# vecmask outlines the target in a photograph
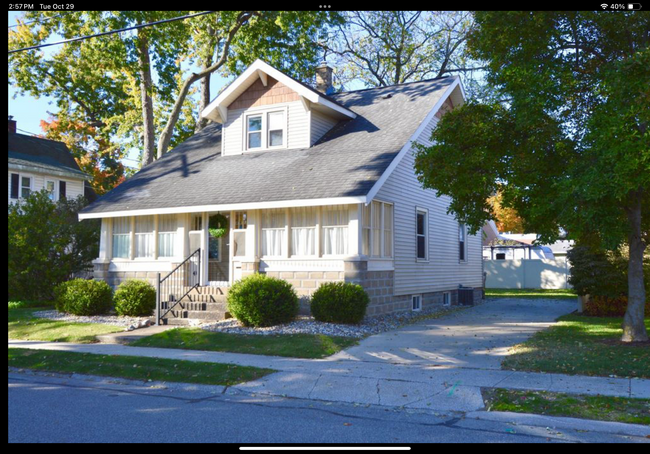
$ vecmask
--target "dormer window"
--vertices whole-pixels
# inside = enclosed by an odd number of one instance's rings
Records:
[[[286,147],[286,109],[282,109],[261,113],[250,114],[246,116],[246,150],[260,150]]]

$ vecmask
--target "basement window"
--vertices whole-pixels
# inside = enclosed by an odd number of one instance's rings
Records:
[[[422,308],[422,296],[420,295],[413,295],[412,298],[412,310],[415,311],[420,311]]]

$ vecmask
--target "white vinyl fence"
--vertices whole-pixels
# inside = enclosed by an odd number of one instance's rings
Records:
[[[565,257],[551,259],[484,260],[484,270],[486,274],[486,288],[492,288],[515,289],[519,288],[538,289],[560,289],[571,288],[568,279],[570,275],[570,265]]]

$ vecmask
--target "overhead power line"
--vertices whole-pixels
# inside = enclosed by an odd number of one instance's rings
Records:
[[[62,14],[52,17],[48,17],[30,21],[16,24],[8,26],[9,29],[27,25],[30,25],[34,23],[38,23],[40,24],[51,21],[52,20],[60,18],[64,16],[64,14]]]
[[[207,11],[188,15],[142,24],[137,25],[116,30],[109,31],[96,34],[73,38],[51,43],[44,44],[8,51],[8,54],[37,49],[63,44],[84,40],[92,38],[114,34],[161,24],[181,20],[187,19],[213,13],[216,11]]]

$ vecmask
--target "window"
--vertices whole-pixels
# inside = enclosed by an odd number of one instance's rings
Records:
[[[155,219],[154,216],[139,216],[135,218],[135,257],[140,258],[154,258],[155,247],[154,242],[154,223]]]
[[[362,242],[361,247],[363,255],[375,257],[393,257],[393,205],[388,203],[377,201],[372,201],[372,203],[362,207],[361,226],[362,224]]]
[[[349,211],[347,206],[328,206],[323,208],[322,215],[322,220],[323,226],[322,230],[323,236],[323,255],[344,255],[348,253]]]
[[[295,208],[291,210],[291,215],[292,255],[297,256],[312,256],[316,255],[316,238],[317,208],[313,207],[303,207],[301,208]]]
[[[497,253],[496,256],[496,260],[506,260],[506,254],[504,253]]]
[[[113,247],[112,256],[115,258],[130,258],[130,249],[131,245],[130,238],[131,225],[130,218],[126,217],[114,218],[112,223],[113,237]]]
[[[420,295],[413,295],[412,298],[412,310],[415,311],[420,311],[422,308],[422,296]]]
[[[175,247],[177,232],[177,216],[173,214],[171,215],[160,215],[158,218],[158,257],[175,257]]]
[[[285,209],[274,209],[264,211],[262,215],[262,255],[278,257],[282,256],[285,249],[284,243],[286,228],[286,213]]]
[[[20,194],[21,198],[28,198],[31,193],[32,189],[32,178],[23,176],[20,180],[21,180],[20,189]]]
[[[233,242],[231,248],[233,256],[237,257],[246,256],[246,240],[247,218],[247,212],[236,212],[234,215],[234,220],[232,221],[233,233]]]
[[[59,181],[59,198],[61,199],[65,199],[67,196],[67,185],[65,181]]]
[[[247,117],[247,149],[254,149],[262,147],[262,117],[263,116],[259,115]]]
[[[428,214],[426,211],[417,209],[416,214],[416,258],[419,260],[428,260],[428,237]]]
[[[257,150],[275,148],[280,148],[286,146],[286,110],[280,110],[246,116],[246,150]]]
[[[284,112],[273,112],[268,114],[268,147],[279,147],[283,146],[284,142]]]
[[[450,306],[451,304],[451,294],[448,292],[444,292],[443,295],[443,306]]]
[[[55,190],[56,186],[54,181],[49,180],[45,182],[45,188],[51,201],[56,201],[56,194]]]
[[[465,261],[466,259],[466,226],[463,224],[459,224],[459,261]]]

